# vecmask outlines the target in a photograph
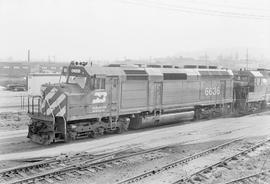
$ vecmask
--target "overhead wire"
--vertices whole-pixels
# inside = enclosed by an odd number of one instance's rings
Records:
[[[193,4],[198,5],[198,4],[203,5],[207,5],[220,7],[227,8],[240,9],[244,10],[259,11],[270,12],[270,9],[258,8],[253,7],[251,8],[246,6],[249,4],[241,4],[245,6],[242,6],[238,4],[239,5],[234,5],[226,3],[227,4],[221,3],[223,4],[219,3],[214,2],[216,3],[211,2],[211,3],[206,1],[186,0],[181,0],[181,2],[185,2],[189,4]]]
[[[202,15],[219,16],[236,18],[255,19],[260,20],[270,20],[270,16],[261,15],[244,13],[239,13],[226,11],[214,10],[213,9],[197,8],[184,6],[180,6],[175,4],[161,3],[161,2],[145,0],[141,1],[135,0],[121,0],[121,2],[132,4],[150,7],[160,8],[165,9],[182,12],[183,13],[204,14]]]
[[[154,1],[145,0],[141,1],[135,0],[129,0],[125,2],[127,2],[139,4],[146,5],[152,5],[165,8],[169,8],[178,9],[186,12],[203,13],[220,15],[237,16],[241,17],[254,18],[265,18],[270,19],[270,16],[264,16],[252,14],[238,13],[225,11],[221,11],[208,9],[196,8],[176,5],[174,4],[162,3]]]

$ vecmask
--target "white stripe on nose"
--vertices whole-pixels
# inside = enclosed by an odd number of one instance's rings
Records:
[[[65,106],[62,108],[61,109],[56,115],[57,116],[63,116],[66,112],[66,106]]]
[[[45,107],[45,105],[47,102],[45,101],[48,101],[50,99],[56,94],[57,90],[56,88],[52,88],[48,94],[47,92],[47,96],[46,94],[45,99],[42,99],[42,103],[41,106],[42,112]]]
[[[45,99],[48,100],[50,99],[56,94],[57,90],[56,88],[52,88],[52,90],[46,95]]]
[[[46,114],[49,115],[52,113],[52,110],[53,112],[55,108],[60,105],[63,100],[65,99],[65,95],[63,94],[61,94],[51,105],[49,109],[48,107]]]

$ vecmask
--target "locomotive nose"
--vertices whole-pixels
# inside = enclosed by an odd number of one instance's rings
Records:
[[[66,97],[65,93],[61,90],[60,86],[42,86],[41,91],[42,96],[41,111],[45,116],[65,116],[66,112]]]

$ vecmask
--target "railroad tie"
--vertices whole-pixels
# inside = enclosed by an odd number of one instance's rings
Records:
[[[36,173],[38,172],[33,169],[31,169],[27,170],[32,174],[38,174]]]
[[[195,184],[195,182],[191,179],[187,181],[190,183]],[[183,182],[178,182],[181,184]]]
[[[75,176],[75,175],[69,172],[65,173],[66,175],[71,177],[74,178]]]
[[[80,170],[76,170],[74,171],[81,175],[85,175],[85,172]]]
[[[35,184],[41,184],[43,183],[39,180],[37,179],[32,182]]]
[[[88,170],[90,172],[95,173],[97,171],[94,169],[90,168],[86,168],[86,170]]]
[[[63,163],[60,163],[59,166],[63,167],[67,166]]]
[[[94,166],[94,168],[96,168],[98,170],[103,170],[103,168],[99,166]]]
[[[53,169],[57,168],[57,166],[52,164],[50,164],[49,167],[51,167]]]
[[[21,176],[24,177],[28,177],[28,176],[25,172],[21,171],[16,172]]]
[[[119,167],[120,163],[116,161],[115,162],[111,162],[112,164],[117,165],[118,165]]]
[[[45,177],[44,180],[49,183],[54,183],[54,182],[51,178],[47,177]]]
[[[91,172],[86,169],[84,169],[85,176],[86,175],[92,176],[93,175],[92,172]]]
[[[44,169],[46,168],[40,167],[37,169],[43,172],[47,169]]]
[[[198,173],[197,175],[202,178],[206,179],[210,179],[201,173]]]
[[[54,178],[60,181],[63,181],[63,178],[59,177],[61,176],[55,175],[54,174]]]
[[[4,177],[9,178],[13,178],[14,177],[14,173],[5,173]]]
[[[262,180],[258,178],[257,181],[257,183],[262,184],[269,184],[263,180]]]
[[[109,164],[105,163],[104,166],[110,168],[111,168],[113,167]]]
[[[122,164],[127,164],[129,162],[125,160],[119,160],[119,163]]]

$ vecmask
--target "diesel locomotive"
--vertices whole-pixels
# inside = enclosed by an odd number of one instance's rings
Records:
[[[35,142],[46,145],[55,142],[64,142],[82,138],[99,136],[105,133],[120,133],[129,129],[137,129],[177,122],[181,120],[209,118],[230,113],[236,108],[240,113],[262,108],[267,105],[268,99],[268,88],[267,79],[260,71],[242,71],[236,72],[226,69],[192,69],[170,68],[127,67],[96,67],[72,62],[69,66],[63,68],[62,74],[66,79],[66,83],[50,84],[44,84],[41,88],[41,96],[33,96],[29,98],[28,107],[28,113],[31,119],[29,126],[28,137]]]

